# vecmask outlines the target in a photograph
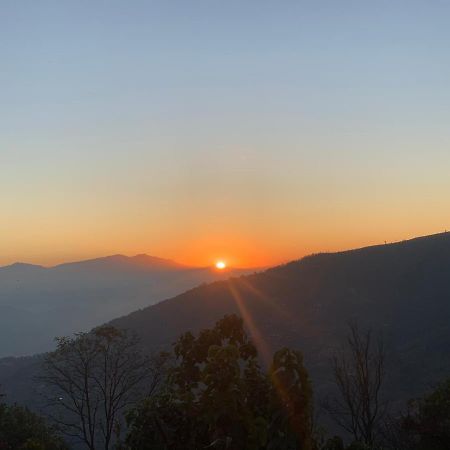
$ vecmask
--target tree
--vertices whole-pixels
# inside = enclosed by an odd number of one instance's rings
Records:
[[[334,436],[334,437],[328,439],[325,443],[321,448],[321,450],[345,450],[345,447],[342,438],[338,436]]]
[[[107,450],[111,447],[114,434],[119,434],[123,411],[144,395],[150,395],[155,389],[160,379],[162,362],[153,360],[142,353],[137,337],[126,332],[110,326],[103,326],[89,333],[77,333],[74,338],[64,337],[57,339],[57,349],[45,356],[42,375],[38,378],[48,387],[45,393],[50,416],[66,435],[80,440],[91,450],[102,448]]]
[[[0,449],[5,450],[67,450],[68,447],[54,429],[48,426],[44,419],[25,408],[15,405],[9,406],[5,404],[0,404]]]
[[[433,392],[422,398],[411,401],[407,413],[402,416],[397,422],[398,423],[396,438],[398,448],[405,448],[417,450],[448,450],[450,447],[450,378],[440,384]]]
[[[303,358],[300,352],[294,351],[287,348],[283,348],[275,353],[270,371],[270,377],[273,383],[274,389],[272,388],[273,416],[271,427],[273,434],[271,448],[278,449],[287,448],[307,450],[311,450],[313,445],[312,438],[312,415],[313,411],[312,396],[312,390],[308,374],[303,365]]]
[[[354,440],[370,446],[374,444],[378,428],[387,411],[387,403],[382,401],[381,395],[383,384],[385,380],[385,351],[383,341],[379,338],[375,343],[371,331],[361,333],[356,323],[350,323],[349,328],[349,334],[344,349],[333,357],[333,364],[334,380],[338,394],[326,400],[324,406],[336,423],[353,436]]]
[[[159,394],[143,402],[128,414],[129,432],[125,443],[128,449],[193,450],[203,448],[237,450],[288,449],[309,450],[310,435],[308,431],[310,427],[311,391],[307,374],[302,364],[302,358],[299,353],[284,349],[277,353],[271,371],[271,377],[264,373],[258,364],[257,351],[245,332],[242,320],[234,315],[230,315],[217,322],[213,329],[203,330],[197,337],[188,332],[181,336],[174,345],[174,356],[175,364],[170,371],[166,384]],[[274,440],[282,436],[286,437],[283,442]],[[275,427],[280,427],[280,433],[276,432]]]

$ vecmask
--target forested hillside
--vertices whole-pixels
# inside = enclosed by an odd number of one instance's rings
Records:
[[[348,320],[357,320],[363,328],[370,327],[383,336],[388,347],[389,389],[391,400],[399,402],[422,392],[432,384],[444,378],[450,372],[450,329],[447,324],[450,317],[450,234],[445,233],[402,242],[337,253],[315,255],[256,274],[234,278],[198,287],[176,297],[112,321],[113,326],[134,330],[141,336],[146,347],[152,350],[168,348],[183,331],[205,329],[229,312],[241,315],[264,360],[264,354],[286,345],[302,351],[318,397],[328,390],[330,356],[333,348],[343,340]],[[27,399],[31,394],[23,388],[32,371],[26,369],[28,360],[35,364],[37,359],[2,359],[0,363],[0,382],[10,398]]]

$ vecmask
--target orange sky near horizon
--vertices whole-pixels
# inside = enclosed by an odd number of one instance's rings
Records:
[[[56,155],[40,156],[42,170],[24,162],[0,155],[10,167],[2,181],[10,186],[18,173],[28,172],[28,183],[16,183],[13,196],[8,189],[0,191],[2,214],[0,218],[0,264],[4,265],[18,261],[48,265],[120,253],[130,255],[145,253],[197,266],[213,265],[217,259],[225,259],[230,266],[245,267],[271,266],[317,252],[342,250],[441,232],[450,227],[450,179],[446,170],[450,165],[450,153],[436,153],[432,160],[424,152],[404,163],[390,154],[388,166],[383,156],[359,164],[358,171],[353,168],[355,155],[339,154],[340,166],[350,165],[337,170],[330,154],[328,164],[303,166],[301,161],[311,156],[293,153],[289,160],[278,161],[275,152],[235,151],[204,153],[162,159],[159,155],[143,154],[135,161],[130,161],[127,153],[112,155],[102,166],[89,164],[93,155],[86,153],[77,167],[71,164],[72,153],[59,154],[58,169],[53,169]],[[153,160],[165,169],[162,177],[154,167]],[[191,171],[192,159],[204,164]]]
[[[203,237],[187,242],[181,242],[179,246],[160,242],[153,245],[133,243],[128,240],[115,237],[113,242],[108,242],[105,238],[82,241],[84,245],[71,244],[69,239],[57,246],[37,245],[30,242],[30,248],[23,249],[23,253],[3,252],[0,258],[0,265],[7,265],[18,261],[23,262],[51,266],[66,262],[88,259],[121,253],[130,256],[143,253],[155,256],[171,259],[190,266],[213,266],[218,260],[223,260],[231,267],[267,267],[291,261],[313,253],[338,251],[367,246],[399,241],[424,235],[437,233],[445,231],[445,229],[421,227],[409,228],[409,233],[404,233],[399,230],[380,232],[370,236],[365,236],[361,233],[349,235],[333,236],[332,230],[308,242],[293,244],[289,237],[280,235],[272,241],[264,243],[251,236],[247,239],[231,235]]]
[[[211,266],[220,258],[237,267],[271,266],[317,252],[343,250],[441,232],[450,226],[450,61],[448,55],[450,3],[442,2],[416,2],[412,6],[403,2],[239,2],[122,2],[59,2],[43,0],[36,2],[5,2],[1,13],[0,48],[2,99],[0,106],[0,266],[18,261],[48,265],[120,253],[130,255],[145,253],[197,266]]]

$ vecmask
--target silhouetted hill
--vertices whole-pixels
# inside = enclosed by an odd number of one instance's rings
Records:
[[[117,271],[132,271],[139,270],[146,271],[164,271],[194,269],[191,267],[183,265],[171,260],[156,257],[145,254],[141,254],[130,257],[120,254],[77,262],[64,263],[54,267],[53,270],[60,272],[72,272],[76,270],[87,271],[95,270],[98,271],[104,271],[110,273]]]
[[[355,318],[364,326],[371,327],[383,334],[389,345],[392,374],[390,383],[398,398],[406,398],[445,376],[450,375],[450,235],[446,233],[402,242],[336,253],[314,255],[261,273],[214,283],[191,290],[174,298],[113,321],[112,325],[137,330],[150,348],[167,345],[183,330],[196,330],[209,326],[226,313],[237,312],[247,319],[250,331],[257,330],[254,338],[272,349],[287,345],[299,348],[305,353],[308,365],[320,382],[325,382],[331,349],[342,339],[347,322]]]
[[[302,350],[306,358],[306,363],[312,374],[317,396],[327,390],[330,377],[329,362],[331,351],[342,339],[348,319],[356,319],[364,326],[370,326],[382,333],[388,343],[390,377],[389,381],[390,397],[399,401],[418,394],[435,382],[450,374],[450,234],[446,233],[390,244],[336,253],[314,255],[264,272],[217,282],[195,288],[173,298],[111,321],[117,327],[133,329],[141,335],[146,346],[154,350],[169,346],[181,332],[208,327],[225,314],[235,312],[243,317],[262,353],[286,345]],[[0,360],[0,381],[13,398],[20,393],[14,387],[19,381],[8,360],[8,376],[4,375],[4,360]],[[24,373],[22,360],[20,371]]]
[[[49,268],[34,265],[19,263],[0,268],[0,356],[32,354],[53,348],[53,337],[79,331],[87,331],[98,324],[182,292],[201,283],[224,278],[228,275],[206,268],[191,268],[169,260],[142,254],[131,257],[116,255],[84,261],[64,264]]]

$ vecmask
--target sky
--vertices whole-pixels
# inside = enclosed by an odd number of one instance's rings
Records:
[[[330,251],[394,241],[450,229],[450,61],[448,57],[450,4],[444,0],[414,1],[313,1],[189,0],[133,1],[1,0],[0,5],[0,264],[22,261],[47,265],[117,253],[147,253],[194,265],[208,265],[221,258],[236,266],[258,266],[275,264],[320,251]]]

